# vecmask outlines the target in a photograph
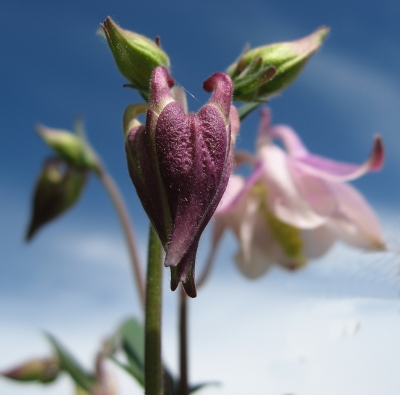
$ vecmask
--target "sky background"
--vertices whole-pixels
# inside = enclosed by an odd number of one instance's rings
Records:
[[[108,14],[123,27],[153,38],[158,35],[171,60],[173,78],[196,98],[189,98],[190,111],[197,111],[209,96],[202,89],[202,82],[215,71],[226,70],[249,42],[253,47],[278,41],[293,40],[307,35],[323,24],[332,29],[322,49],[311,60],[300,77],[285,93],[270,102],[274,122],[292,125],[312,152],[340,160],[362,162],[368,155],[374,133],[383,135],[387,156],[384,170],[354,182],[378,212],[389,248],[387,253],[370,255],[338,245],[327,256],[294,275],[276,269],[254,282],[243,278],[231,262],[236,245],[233,237],[225,237],[212,278],[190,304],[190,364],[192,381],[219,380],[223,385],[204,390],[204,394],[349,395],[399,394],[400,384],[398,369],[400,317],[399,288],[400,214],[398,207],[400,187],[400,110],[400,1],[263,1],[259,0],[203,1],[42,1],[2,0],[0,5],[1,135],[0,153],[1,195],[0,328],[0,370],[33,356],[47,354],[50,350],[43,337],[43,329],[56,335],[88,367],[100,340],[115,329],[122,319],[132,315],[142,317],[135,291],[132,287],[128,258],[118,223],[109,200],[98,181],[92,176],[78,205],[58,221],[43,229],[28,246],[22,241],[29,217],[31,191],[43,161],[50,153],[33,130],[38,123],[57,128],[72,129],[74,117],[83,114],[88,137],[122,190],[134,222],[143,258],[146,253],[147,220],[127,175],[120,118],[126,106],[140,100],[134,90],[126,89],[105,41],[94,33]],[[167,271],[165,271],[164,345],[166,362],[176,371],[176,295],[169,292]],[[65,377],[49,387],[32,384],[23,388],[0,377],[0,394],[72,394],[70,380]],[[243,123],[236,147],[252,151],[259,117],[256,112]],[[122,373],[110,366],[120,383],[120,395],[142,392]],[[198,267],[205,260],[209,235],[206,231],[199,254]]]

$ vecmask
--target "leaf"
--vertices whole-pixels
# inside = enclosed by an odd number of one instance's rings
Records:
[[[123,323],[109,341],[116,343],[118,348],[122,349],[125,354],[129,364],[129,366],[119,361],[114,356],[109,356],[110,359],[120,367],[135,378],[140,385],[144,385],[144,347],[145,342],[144,335],[144,328],[136,319],[132,318],[127,320]]]
[[[132,318],[124,322],[120,328],[119,333],[120,333],[121,345],[126,355],[131,366],[143,372],[144,372],[144,357],[145,339],[144,328],[136,319]]]
[[[109,360],[110,359],[117,365],[124,370],[134,378],[136,379],[139,384],[143,387],[144,387],[144,372],[138,370],[134,368],[130,365],[127,365],[119,361],[114,357],[113,356],[109,356]]]
[[[163,371],[163,395],[175,395],[179,393],[178,383],[177,382],[174,378],[169,370],[164,366]]]
[[[50,334],[45,334],[52,345],[60,361],[61,369],[67,372],[79,387],[81,387],[89,393],[95,384],[93,376],[86,372],[80,365],[64,347]]]

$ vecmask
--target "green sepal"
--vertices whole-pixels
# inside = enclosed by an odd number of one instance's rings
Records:
[[[113,54],[115,61],[120,72],[129,82],[129,86],[139,91],[143,98],[148,99],[150,81],[153,69],[158,66],[162,66],[168,69],[170,64],[168,56],[159,46],[159,41],[155,42],[146,37],[128,30],[122,29],[108,16],[101,26],[105,34],[109,47]]]
[[[232,65],[228,68],[227,72],[230,76],[234,84],[234,100],[246,102],[261,101],[267,100],[271,97],[278,94],[292,83],[299,75],[305,65],[312,55],[321,47],[322,43],[330,30],[325,27],[321,27],[310,35],[301,39],[289,42],[283,42],[255,48],[247,51]],[[274,78],[267,78],[268,74],[267,71],[269,67],[273,67],[277,70]],[[262,71],[264,71],[264,81],[263,76]]]
[[[257,100],[257,96],[258,88],[265,84],[267,82],[273,79],[276,73],[276,68],[270,65],[262,66],[262,58],[256,58],[242,71],[234,80],[234,87],[233,100],[237,99],[242,101]],[[246,97],[246,100],[242,99]]]

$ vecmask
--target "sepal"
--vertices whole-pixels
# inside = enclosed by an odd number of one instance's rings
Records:
[[[228,68],[227,72],[230,76],[234,84],[234,100],[246,102],[263,102],[268,100],[272,96],[278,94],[292,83],[299,75],[305,65],[312,55],[321,47],[322,43],[329,32],[328,28],[323,26],[310,35],[301,39],[290,42],[283,42],[255,48],[246,52],[232,65]]]
[[[149,84],[153,70],[158,66],[162,66],[169,68],[169,60],[168,55],[159,47],[159,39],[156,43],[146,37],[128,30],[122,29],[108,16],[101,26],[105,34],[109,46],[113,54],[116,63],[122,75],[130,82],[130,86],[136,89],[146,98],[148,98],[149,92]]]

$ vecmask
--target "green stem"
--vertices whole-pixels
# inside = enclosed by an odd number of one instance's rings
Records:
[[[111,176],[102,165],[99,165],[98,177],[109,194],[117,213],[122,226],[129,252],[131,264],[140,298],[143,307],[145,303],[145,290],[144,279],[140,264],[139,256],[134,234],[133,227],[130,221],[128,212],[122,197],[121,193],[120,193],[116,184]]]
[[[179,321],[179,326],[180,348],[180,395],[189,395],[188,376],[188,360],[187,337],[187,297],[182,286],[180,292],[180,298]]]
[[[145,395],[163,395],[163,373],[161,357],[161,318],[162,296],[162,263],[163,249],[159,239],[152,225],[150,227],[147,275],[146,297],[145,320]]]

